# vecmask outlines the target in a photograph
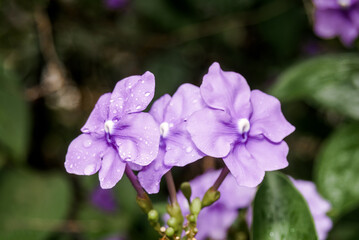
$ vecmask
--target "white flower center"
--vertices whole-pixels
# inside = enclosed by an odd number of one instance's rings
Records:
[[[338,0],[338,4],[342,7],[348,7],[350,4],[351,0]]]
[[[237,124],[237,128],[240,134],[247,133],[250,129],[250,124],[249,120],[245,118],[242,118],[238,120]]]
[[[105,132],[109,134],[112,134],[114,126],[114,122],[111,120],[107,120],[104,125]]]
[[[167,122],[162,122],[160,125],[160,133],[163,138],[164,138],[168,135],[170,126],[169,125]]]

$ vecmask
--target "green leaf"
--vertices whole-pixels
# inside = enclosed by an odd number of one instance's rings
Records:
[[[317,239],[314,223],[310,212],[306,202],[302,196],[286,176],[282,174],[274,172],[267,172],[262,184],[258,190],[254,201],[253,220],[253,239],[256,240],[280,240],[286,239],[291,240],[311,240]]]
[[[0,143],[6,151],[14,160],[21,161],[25,160],[26,154],[27,154],[29,129],[30,124],[29,109],[21,93],[20,93],[18,84],[19,82],[15,75],[3,68],[0,61],[0,134]]]
[[[70,207],[71,197],[71,190],[69,185],[65,178],[60,175],[54,174],[49,174],[45,175],[33,172],[22,170],[9,170],[0,172],[0,239],[9,240],[17,240],[21,239],[32,240],[40,240],[45,239],[55,230],[59,230],[62,225]]]
[[[331,214],[335,217],[343,214],[353,209],[354,207],[359,206],[359,147],[359,124],[346,125],[336,130],[323,146],[318,156],[315,171],[316,182],[320,193],[332,203],[332,210]]]
[[[279,78],[277,82],[272,89],[271,93],[276,96],[282,101],[285,101],[301,99],[311,101],[323,107],[332,109],[344,115],[351,117],[355,119],[359,119],[359,58],[357,54],[339,54],[317,57],[295,65],[283,73]]]

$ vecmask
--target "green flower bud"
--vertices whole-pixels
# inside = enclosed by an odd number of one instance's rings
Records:
[[[198,215],[201,210],[202,206],[202,204],[200,198],[196,198],[191,202],[190,209],[191,213],[195,215]]]
[[[154,209],[153,209],[149,211],[148,214],[148,220],[153,222],[157,222],[159,218],[159,216],[158,212]]]
[[[169,226],[175,229],[177,228],[178,222],[176,219],[177,218],[171,217],[167,222],[168,226]]]
[[[189,182],[183,182],[180,187],[181,190],[183,194],[190,203],[190,200],[192,192],[191,187]]]
[[[190,215],[188,218],[188,221],[191,223],[196,223],[197,219],[198,218],[194,215]]]
[[[137,196],[136,199],[136,201],[139,206],[142,209],[143,213],[144,211],[147,215],[149,211],[153,209],[151,200],[149,198],[147,194],[143,197]]]
[[[172,227],[168,227],[166,230],[166,234],[168,237],[172,237],[174,235],[175,231]]]
[[[202,208],[205,207],[212,205],[215,202],[220,198],[220,192],[212,188],[210,188],[205,194],[202,200]]]

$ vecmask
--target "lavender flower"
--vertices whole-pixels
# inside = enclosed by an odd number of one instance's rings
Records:
[[[227,231],[237,217],[239,208],[245,208],[249,206],[256,192],[256,188],[241,187],[237,185],[235,179],[229,174],[219,188],[221,195],[220,199],[212,205],[203,209],[198,216],[197,222],[198,234],[196,235],[196,239],[201,240],[209,237],[212,239],[219,240],[226,239]],[[214,180],[219,176],[220,171],[209,171],[202,175],[196,178],[190,182],[192,189],[192,200],[197,197],[202,198],[205,193],[212,185]],[[189,214],[189,207],[187,201],[181,192],[178,195],[178,201],[184,215]]]
[[[149,165],[155,158],[158,152],[159,137],[159,130],[157,125],[152,116],[147,113],[141,113],[147,106],[153,98],[155,81],[152,73],[147,72],[140,76],[132,76],[119,81],[116,85],[112,93],[107,93],[101,96],[86,123],[81,130],[83,134],[74,139],[70,145],[66,157],[65,166],[66,170],[70,173],[81,175],[91,175],[99,171],[99,177],[101,188],[112,188],[122,177],[127,163],[143,166]]]
[[[330,210],[331,206],[329,202],[320,196],[318,192],[314,183],[310,181],[296,180],[290,177],[290,179],[298,190],[303,196],[307,202],[308,206],[313,218],[317,234],[319,240],[325,240],[329,231],[332,227],[332,222],[330,218],[325,214]],[[247,212],[246,220],[249,226],[252,226],[253,210],[251,206],[250,206]]]
[[[320,196],[318,192],[314,183],[309,181],[299,180],[295,180],[290,178],[295,186],[303,196],[307,202],[310,211],[312,215],[319,240],[323,240],[326,239],[328,233],[332,227],[332,222],[330,218],[325,214],[332,208],[329,202]]]
[[[150,113],[152,115],[159,126],[161,136],[159,153],[154,162],[140,171],[138,175],[139,180],[144,189],[150,194],[159,192],[160,178],[174,166],[184,166],[197,160],[204,156],[196,147],[192,141],[189,134],[186,129],[187,119],[195,112],[203,108],[204,104],[201,98],[199,88],[191,84],[183,84],[178,89],[172,98],[167,94],[163,96],[153,104]]]
[[[281,111],[280,103],[277,99],[258,90],[251,91],[245,79],[239,73],[222,71],[218,63],[213,63],[208,72],[203,78],[203,82],[200,88],[203,99],[208,106],[192,115],[188,121],[188,130],[196,146],[204,153],[210,156],[222,158],[230,171],[236,179],[238,184],[242,186],[253,187],[257,186],[263,179],[265,171],[270,171],[285,168],[288,164],[286,157],[288,152],[288,146],[282,139],[294,131],[294,127],[285,119]]]
[[[340,38],[344,45],[350,46],[357,37],[359,33],[359,0],[313,0],[314,4],[316,8],[315,13],[315,26],[314,28],[317,35],[323,38],[327,39],[332,38],[336,36],[340,37]]]

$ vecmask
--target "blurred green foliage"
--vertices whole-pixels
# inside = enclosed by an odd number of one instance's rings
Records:
[[[114,189],[118,208],[114,213],[103,212],[91,203],[91,194],[98,186],[97,176],[85,177],[66,174],[63,164],[68,144],[76,137],[100,95],[112,90],[117,81],[130,75],[151,71],[156,75],[156,99],[165,93],[173,94],[180,84],[187,82],[199,85],[210,64],[217,60],[224,69],[239,72],[247,79],[252,89],[271,90],[283,103],[282,108],[286,117],[298,129],[287,140],[290,150],[288,167],[285,172],[297,178],[313,180],[312,170],[315,165],[315,179],[320,191],[333,205],[332,217],[336,220],[328,239],[359,239],[357,177],[358,167],[359,69],[358,46],[346,50],[337,39],[327,41],[315,38],[310,24],[311,12],[298,0],[128,0],[124,6],[115,9],[107,7],[105,0],[1,0],[0,5],[0,239],[69,240],[103,239],[109,236],[123,236],[127,239],[158,239],[135,203],[135,193],[125,177]],[[297,192],[283,176],[272,174],[265,179],[255,202],[266,201],[262,214],[274,209],[276,202],[268,200],[266,195],[282,196],[285,206],[297,213],[301,209],[307,219],[307,210]],[[186,167],[173,169],[177,186],[203,172],[208,166],[203,161]],[[163,212],[167,197],[164,189],[162,194],[152,197],[158,210]],[[268,229],[273,229],[275,222],[266,222],[265,216],[260,223]],[[234,237],[240,230],[235,223],[230,232]],[[312,228],[311,221],[306,221],[306,230]],[[221,167],[219,160],[214,166]],[[280,228],[277,234],[284,234]]]

